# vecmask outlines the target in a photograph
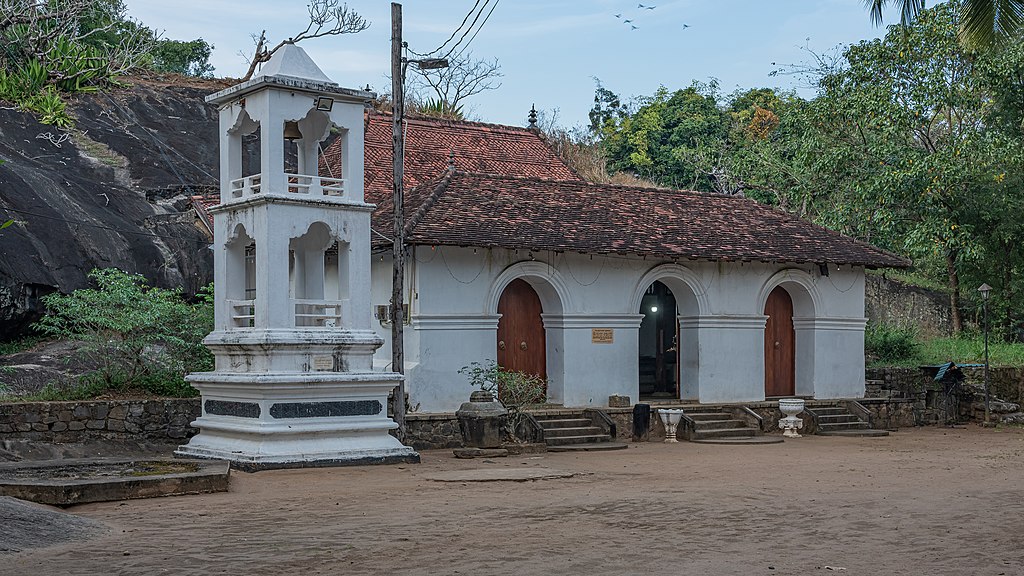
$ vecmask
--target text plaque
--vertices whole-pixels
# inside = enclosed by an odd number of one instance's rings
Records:
[[[613,338],[614,330],[610,328],[594,328],[592,331],[592,343],[599,344],[609,344],[613,343]]]

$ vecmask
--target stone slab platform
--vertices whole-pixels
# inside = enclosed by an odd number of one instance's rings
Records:
[[[541,467],[531,468],[503,468],[496,468],[463,470],[444,472],[425,475],[425,479],[441,482],[483,482],[512,481],[519,482],[566,478],[583,475],[579,472],[571,472]]]
[[[79,459],[0,463],[0,495],[51,505],[66,506],[84,503],[175,495],[221,492],[228,490],[229,464],[223,461],[164,458],[139,459],[85,458]]]

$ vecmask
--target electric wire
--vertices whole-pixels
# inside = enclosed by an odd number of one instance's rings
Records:
[[[427,53],[420,53],[405,47],[409,52],[422,58],[428,57],[429,55],[437,53],[444,49],[447,45],[458,33],[466,23],[470,17],[480,4],[480,0],[476,0],[473,6],[464,18],[461,24],[454,30],[449,38],[437,48]]]
[[[465,52],[475,39],[477,35],[490,18],[498,4],[500,0],[495,0],[492,6],[490,11],[471,38],[459,53],[455,56],[455,60],[458,60]]]

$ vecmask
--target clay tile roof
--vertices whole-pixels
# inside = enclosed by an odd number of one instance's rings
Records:
[[[558,181],[456,171],[411,190],[407,197],[407,236],[409,244],[493,247],[516,249],[629,254],[678,259],[849,264],[870,267],[907,267],[910,263],[906,259],[745,198],[703,193],[593,184],[580,181]],[[385,233],[391,229],[392,205],[386,202],[373,215],[375,229]],[[374,234],[373,242],[380,247],[386,241]]]
[[[540,178],[552,180],[580,180],[579,176],[563,162],[538,133],[525,128],[481,123],[422,118],[406,120],[405,141],[406,152],[404,170],[406,190],[437,178],[447,170],[452,156],[457,169],[463,171]],[[392,115],[370,111],[366,115],[365,156],[365,196],[367,202],[379,204],[391,195],[393,167],[392,144]],[[340,165],[340,142],[336,142],[325,150],[320,173],[337,173]]]

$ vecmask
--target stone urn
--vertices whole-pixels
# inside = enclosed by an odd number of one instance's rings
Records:
[[[488,391],[479,390],[473,392],[470,397],[470,401],[463,403],[455,413],[458,418],[464,446],[478,448],[500,448],[504,440],[508,421],[508,411],[501,403],[495,400],[492,393]]]
[[[804,400],[799,398],[785,398],[779,400],[779,409],[786,416],[779,421],[779,427],[784,431],[782,436],[794,438],[801,437],[797,430],[801,429],[804,421],[796,416],[803,411],[805,406]]]
[[[676,435],[678,425],[684,412],[682,409],[670,409],[658,408],[658,414],[665,428],[665,443],[674,443],[678,442]]]

